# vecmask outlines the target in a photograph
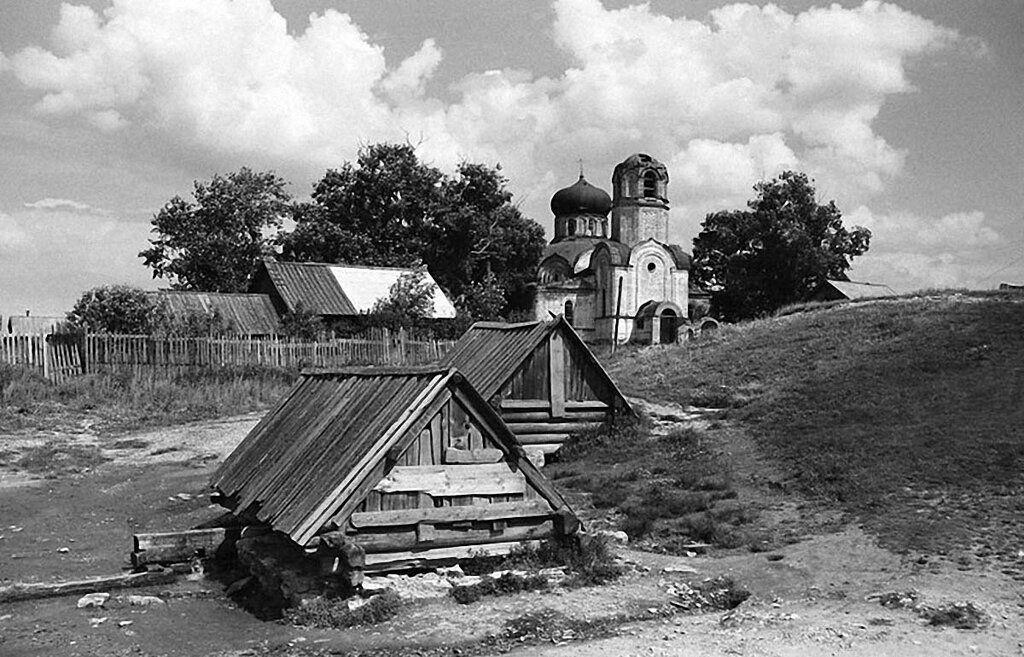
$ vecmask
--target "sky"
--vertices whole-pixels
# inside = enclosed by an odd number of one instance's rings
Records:
[[[385,140],[415,143],[421,159],[451,173],[461,160],[500,166],[521,209],[551,233],[550,196],[576,180],[581,159],[589,182],[608,190],[614,165],[636,151],[648,153],[668,166],[672,240],[688,249],[707,212],[744,208],[755,183],[791,169],[813,177],[821,201],[835,200],[848,224],[872,229],[871,250],[854,261],[851,279],[887,284],[900,291],[937,287],[990,288],[1024,278],[1024,0],[912,0],[823,3],[797,0],[752,5],[708,0],[517,0],[513,2],[406,0],[0,0],[0,314],[64,314],[85,289],[113,282],[159,288],[137,254],[148,246],[151,217],[175,195],[190,196],[194,182],[246,166],[281,174],[295,198],[305,198],[326,170],[355,159],[360,146]]]

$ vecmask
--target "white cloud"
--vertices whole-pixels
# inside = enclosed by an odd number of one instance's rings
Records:
[[[870,229],[873,235],[871,245],[872,251],[900,252],[913,251],[932,253],[963,250],[995,245],[1001,241],[1000,235],[993,229],[985,224],[985,213],[978,211],[953,213],[934,219],[905,212],[886,214],[876,214],[864,205],[845,215],[845,223],[863,226]]]
[[[30,237],[28,232],[11,216],[0,212],[0,253],[9,254],[14,254],[17,250],[26,246],[30,243]]]
[[[39,210],[61,210],[85,213],[106,214],[106,211],[94,208],[87,204],[72,200],[67,199],[47,197],[33,202],[23,204],[27,208]]]
[[[425,40],[415,54],[389,67],[383,51],[347,15],[330,9],[312,17],[304,31],[292,34],[269,0],[178,0],[174,2],[115,0],[101,15],[86,7],[64,5],[49,48],[30,47],[9,56],[10,68],[23,85],[40,93],[37,110],[51,117],[79,116],[105,132],[135,126],[234,162],[247,157],[279,162],[275,169],[332,167],[354,157],[359,145],[381,140],[422,140],[421,154],[439,166],[451,166],[462,159],[502,164],[527,212],[548,225],[547,201],[556,188],[572,183],[576,158],[583,157],[592,183],[607,187],[612,165],[633,151],[646,151],[670,166],[675,238],[686,243],[706,211],[744,206],[754,181],[792,167],[809,173],[821,192],[844,208],[865,205],[901,173],[905,155],[876,133],[873,123],[888,95],[914,91],[906,72],[909,60],[964,41],[954,32],[896,6],[871,0],[850,9],[834,4],[793,14],[774,5],[735,4],[712,10],[705,21],[659,15],[647,4],[607,10],[598,0],[553,0],[555,18],[551,35],[573,64],[552,78],[510,69],[473,73],[451,85],[452,101],[426,93],[443,60],[443,38]],[[915,226],[916,246],[935,254],[942,235],[970,234],[981,243],[992,237],[972,214],[943,218],[937,226]],[[876,218],[880,244],[890,218]]]

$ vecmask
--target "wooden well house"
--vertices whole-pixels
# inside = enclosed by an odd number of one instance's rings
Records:
[[[547,321],[508,324],[488,322],[475,323],[460,339],[443,360],[444,364],[458,368],[499,413],[520,442],[529,449],[549,454],[558,450],[570,434],[596,427],[617,415],[634,413],[628,402],[598,360],[564,317],[560,316]]]
[[[446,366],[347,369],[304,374],[281,402],[253,429],[211,478],[216,497],[244,524],[268,526],[304,547],[343,542],[358,546],[368,571],[432,565],[478,554],[502,554],[521,544],[575,533],[579,522],[562,497],[527,457],[499,415],[456,369]]]

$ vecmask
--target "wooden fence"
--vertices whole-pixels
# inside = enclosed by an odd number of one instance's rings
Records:
[[[310,342],[281,339],[215,338],[167,338],[128,335],[62,334],[0,337],[0,362],[29,367],[57,383],[72,376],[89,373],[129,373],[135,375],[160,375],[173,376],[204,369],[253,366],[296,369],[337,367],[360,365],[402,365],[422,364],[437,360],[453,345],[453,341],[411,339],[403,332],[377,331],[365,338],[339,338]]]

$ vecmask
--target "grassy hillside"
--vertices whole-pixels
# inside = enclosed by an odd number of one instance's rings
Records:
[[[751,432],[759,449],[791,476],[787,483],[803,492],[837,502],[893,548],[1014,556],[1024,543],[1024,495],[1024,294],[951,294],[844,305],[724,328],[716,337],[687,346],[618,351],[609,361],[609,369],[627,393],[672,403],[728,406],[727,416]]]

